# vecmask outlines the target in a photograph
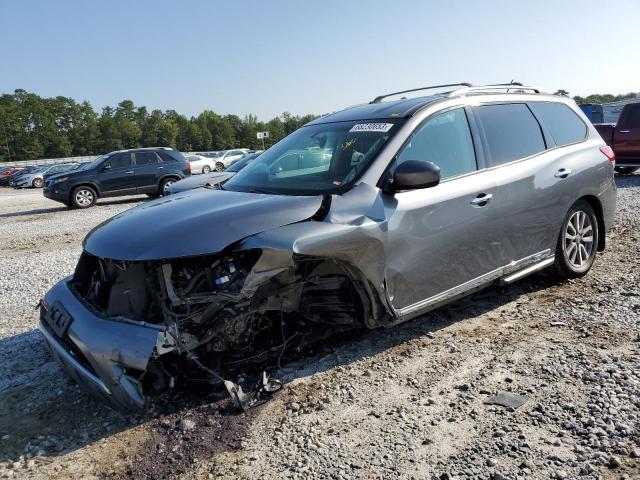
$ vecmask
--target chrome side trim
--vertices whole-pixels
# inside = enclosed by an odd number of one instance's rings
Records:
[[[54,336],[49,333],[44,325],[40,322],[38,328],[48,344],[62,357],[74,367],[74,369],[80,373],[99,388],[106,394],[110,395],[111,393],[102,380],[101,380],[89,371],[68,352],[57,340]]]
[[[522,278],[535,272],[543,269],[553,264],[555,260],[555,256],[553,256],[548,258],[516,272],[508,276],[501,279],[501,283],[508,284],[512,283]]]
[[[466,282],[423,300],[402,308],[397,309],[392,305],[395,314],[400,317],[409,315],[421,310],[425,310],[435,305],[443,303],[456,297],[466,292],[492,282],[502,277],[511,273],[516,272],[530,265],[545,261],[550,258],[551,252],[550,248],[545,250],[498,268]]]

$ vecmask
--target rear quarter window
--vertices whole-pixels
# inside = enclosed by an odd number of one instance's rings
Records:
[[[544,151],[546,147],[540,127],[538,122],[526,104],[498,104],[475,107],[475,111],[481,124],[484,135],[491,165],[499,165],[531,156]]]
[[[182,153],[175,150],[161,150],[156,152],[160,157],[163,162],[180,162],[184,163],[188,160],[184,157]]]
[[[540,102],[531,102],[529,106],[542,123],[558,147],[583,141],[586,137],[587,133],[587,128],[585,124],[570,107],[562,103]]]

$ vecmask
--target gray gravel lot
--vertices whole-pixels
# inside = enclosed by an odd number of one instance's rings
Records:
[[[506,289],[492,288],[396,328],[366,333],[352,340],[344,340],[286,366],[279,374],[288,381],[282,393],[248,414],[233,413],[204,394],[201,401],[179,397],[154,403],[146,414],[123,418],[85,396],[53,363],[35,331],[37,315],[33,307],[44,292],[61,277],[73,271],[85,233],[105,219],[144,200],[143,196],[105,202],[87,211],[68,210],[43,198],[39,192],[0,189],[0,372],[0,477],[5,478],[425,478],[543,479],[556,478],[640,478],[640,215],[640,175],[619,178],[617,223],[591,273],[582,279],[560,284],[540,273]],[[525,395],[527,402],[516,410],[484,403],[499,391]]]

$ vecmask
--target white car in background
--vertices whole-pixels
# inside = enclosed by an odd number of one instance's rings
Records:
[[[251,151],[248,149],[232,149],[218,152],[214,152],[212,159],[215,163],[215,170],[219,172],[223,171],[231,165],[234,161],[238,160],[249,153]]]
[[[195,154],[189,154],[184,157],[190,162],[192,174],[206,174],[212,171],[215,167],[215,163],[214,159],[203,155]]]

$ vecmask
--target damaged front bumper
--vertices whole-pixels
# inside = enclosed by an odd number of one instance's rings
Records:
[[[94,314],[74,296],[68,285],[72,277],[68,277],[56,284],[46,295],[41,305],[39,328],[54,357],[74,380],[90,394],[104,401],[116,410],[124,411],[142,407],[145,401],[142,391],[140,376],[146,370],[158,343],[164,338],[164,327],[121,321],[113,321]],[[59,314],[56,309],[71,317],[68,324],[55,326],[51,317]]]

